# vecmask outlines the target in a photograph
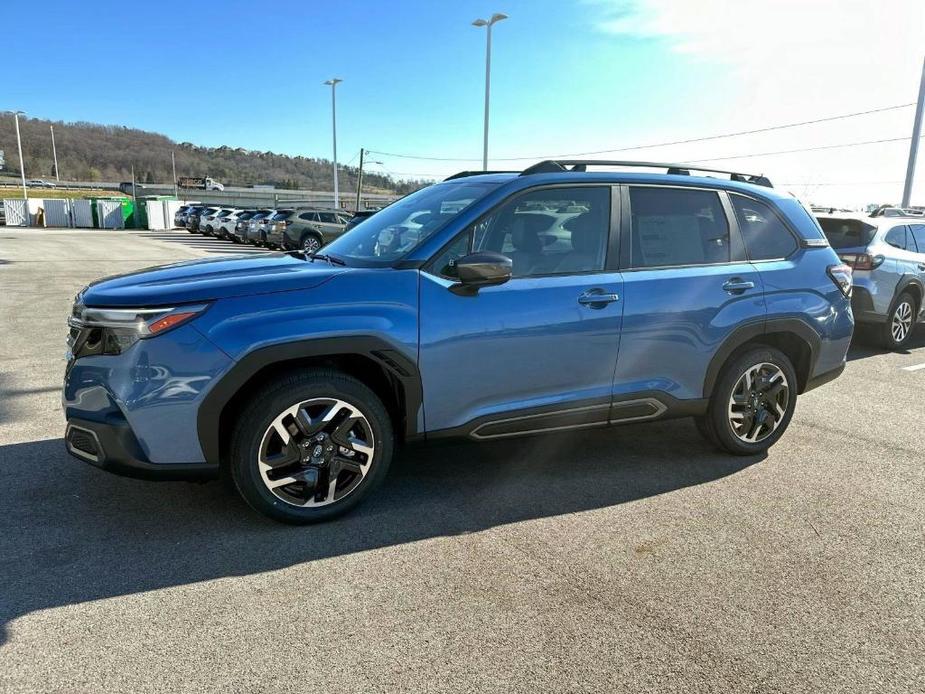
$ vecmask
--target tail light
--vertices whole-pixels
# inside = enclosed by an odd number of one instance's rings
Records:
[[[838,287],[845,297],[851,297],[852,281],[852,268],[846,264],[832,265],[827,267],[827,274],[836,286]]]
[[[866,253],[854,254],[847,253],[839,255],[840,259],[854,270],[873,270],[880,266],[884,260],[884,256],[880,255],[876,255],[872,256]]]

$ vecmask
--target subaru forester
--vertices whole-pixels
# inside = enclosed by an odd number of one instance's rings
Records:
[[[384,478],[397,444],[462,436],[479,441],[692,416],[706,440],[732,455],[759,455],[785,434],[799,395],[831,380],[842,372],[854,324],[850,304],[851,270],[838,259],[816,222],[794,197],[775,191],[765,177],[696,169],[711,176],[692,175],[689,166],[617,162],[544,161],[522,172],[462,173],[403,198],[364,221],[317,253],[294,252],[184,262],[97,281],[80,291],[73,305],[63,400],[67,422],[65,445],[71,454],[100,468],[131,476],[164,479],[208,478],[227,473],[252,508],[282,522],[303,523],[330,518],[355,506]]]

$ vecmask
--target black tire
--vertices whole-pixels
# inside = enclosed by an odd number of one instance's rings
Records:
[[[694,417],[695,426],[702,437],[709,443],[716,447],[720,447],[720,445],[710,419],[708,415]]]
[[[304,234],[300,240],[300,248],[303,252],[311,254],[319,251],[324,243],[322,238],[318,234],[311,232]]]
[[[742,351],[727,362],[719,376],[711,397],[706,417],[709,421],[697,426],[699,430],[722,450],[735,455],[756,455],[762,453],[779,440],[789,425],[795,410],[798,386],[797,376],[791,361],[783,352],[773,347],[757,346]],[[747,442],[736,433],[730,420],[729,409],[734,390],[748,370],[761,364],[769,364],[777,367],[787,381],[787,401],[783,416],[773,415],[773,430],[755,442]],[[763,411],[762,417],[772,416]]]
[[[394,451],[394,437],[391,421],[384,405],[372,390],[356,379],[336,370],[318,368],[298,371],[271,381],[253,396],[238,418],[231,441],[230,472],[239,493],[252,508],[269,518],[289,524],[307,524],[331,519],[348,511],[357,505],[385,478]],[[342,498],[323,506],[306,508],[293,505],[279,498],[264,483],[258,467],[261,443],[266,432],[275,419],[289,407],[315,398],[335,398],[348,403],[361,412],[369,424],[376,442],[369,470],[356,487]]]
[[[889,350],[902,350],[910,340],[913,333],[918,312],[918,303],[913,295],[907,291],[902,291],[892,304],[886,321],[878,329],[877,340],[880,345]],[[904,335],[901,339],[897,339],[894,329],[894,322],[900,321],[904,312],[908,312],[908,319],[909,323]]]

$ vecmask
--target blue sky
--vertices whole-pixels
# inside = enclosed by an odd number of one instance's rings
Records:
[[[471,26],[471,20],[500,10],[511,16],[494,28],[491,155],[496,158],[570,153],[713,134],[914,101],[925,41],[925,4],[912,0],[885,0],[874,8],[865,0],[845,0],[834,14],[831,3],[802,0],[753,1],[607,0],[340,1],[186,2],[127,3],[101,0],[80,5],[74,1],[6,3],[3,23],[23,30],[4,32],[8,55],[24,56],[20,65],[6,71],[0,108],[19,108],[36,117],[118,124],[161,132],[176,140],[314,156],[330,157],[330,91],[320,83],[333,75],[345,79],[338,87],[338,159],[348,163],[362,147],[388,152],[467,158],[475,161],[438,162],[376,155],[392,173],[437,175],[477,166],[481,153],[485,31]],[[875,192],[890,195],[903,146],[876,151],[735,160],[740,169],[771,172],[787,181],[833,185],[813,192],[833,197],[867,194],[870,189],[835,189],[853,180],[884,181]],[[899,112],[827,127],[644,152],[646,158],[689,160],[864,138],[872,132],[888,137],[908,134],[911,113]],[[888,37],[869,31],[887,12],[892,19]],[[495,161],[497,169],[522,165]]]

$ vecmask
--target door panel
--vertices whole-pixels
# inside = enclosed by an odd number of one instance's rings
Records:
[[[622,281],[620,273],[602,273],[513,279],[502,285],[480,289],[476,295],[460,295],[449,290],[454,281],[422,273],[420,311],[420,366],[423,383],[427,431],[457,427],[480,417],[537,407],[561,405],[563,409],[582,405],[603,404],[602,417],[605,422],[620,337],[622,300],[588,304],[579,301],[591,290],[599,294],[622,294]]]
[[[724,265],[624,272],[623,296],[624,310],[620,356],[617,364],[614,391],[616,396],[651,390],[663,391],[679,399],[697,399],[703,397],[702,390],[708,365],[719,346],[734,329],[751,320],[762,320],[765,313],[760,275],[749,262]],[[741,289],[724,288],[731,279],[743,283]]]
[[[753,265],[746,260],[744,246],[736,226],[730,222],[733,214],[728,198],[712,190],[658,186],[630,186],[624,199],[625,240],[623,256],[627,265],[636,269],[624,272],[624,315],[620,355],[615,374],[614,397],[649,391],[661,391],[679,399],[701,399],[708,365],[721,343],[741,324],[765,319],[762,279]]]

